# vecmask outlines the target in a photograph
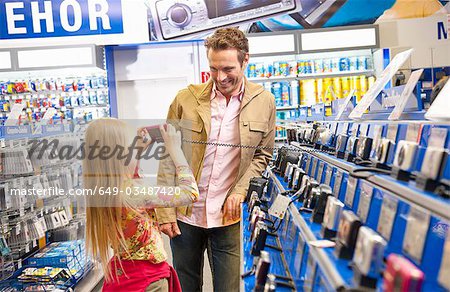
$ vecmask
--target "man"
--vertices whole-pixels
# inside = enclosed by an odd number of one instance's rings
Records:
[[[248,82],[243,75],[249,60],[248,40],[242,32],[235,28],[223,28],[218,30],[205,41],[211,74],[211,79],[206,83],[198,85],[191,85],[179,92],[169,109],[168,120],[176,121],[181,129],[184,139],[202,141],[210,143],[219,143],[261,146],[263,149],[218,146],[214,144],[183,143],[183,149],[192,169],[199,187],[200,196],[197,202],[191,206],[176,209],[157,209],[157,215],[161,231],[170,236],[175,268],[179,276],[183,291],[201,291],[203,283],[202,275],[204,250],[207,250],[213,278],[214,291],[239,291],[240,251],[240,204],[244,200],[250,179],[261,174],[272,157],[272,151],[263,148],[274,146],[275,108],[274,97],[260,85]],[[159,184],[173,184],[173,172],[168,161],[160,163],[158,178]]]

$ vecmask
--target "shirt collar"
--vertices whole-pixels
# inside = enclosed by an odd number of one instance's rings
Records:
[[[238,98],[240,102],[242,101],[244,94],[245,85],[245,81],[243,78],[241,88],[239,92],[231,97],[231,98],[236,97]],[[213,86],[210,99],[213,100],[219,93],[222,97],[224,95],[219,91],[217,89],[215,82],[213,82]]]

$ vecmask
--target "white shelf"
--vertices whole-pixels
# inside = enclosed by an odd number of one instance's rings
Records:
[[[332,73],[305,74],[300,75],[296,76],[288,76],[253,78],[248,78],[249,81],[256,82],[272,82],[283,81],[302,80],[307,79],[326,78],[343,77],[360,76],[358,75],[370,76],[374,74],[374,70],[365,70],[361,71],[344,71]]]
[[[298,106],[280,106],[275,108],[277,109],[275,110],[279,111],[290,110],[294,110],[298,109]]]

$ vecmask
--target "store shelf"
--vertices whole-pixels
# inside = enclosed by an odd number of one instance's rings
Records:
[[[249,81],[256,82],[272,82],[287,81],[300,80],[309,79],[324,78],[345,77],[358,76],[362,75],[367,76],[371,76],[375,74],[374,70],[365,70],[361,71],[343,71],[331,73],[308,74],[302,74],[295,77],[293,76],[268,77],[256,78],[248,78]]]
[[[394,179],[387,175],[375,174],[367,178],[367,180],[386,192],[392,193],[404,201],[417,205],[426,209],[445,220],[450,221],[450,205],[448,201],[431,192],[419,190],[413,183],[402,182]],[[354,165],[354,164],[324,153],[320,153],[311,149],[300,145],[296,142],[292,142],[292,145],[334,166],[349,172],[355,169],[361,168]]]
[[[39,95],[44,94],[42,95],[61,94],[81,93],[86,92],[95,92],[104,90],[108,91],[108,88],[104,87],[102,88],[86,88],[79,90],[74,91],[52,90],[33,91],[31,92],[11,93],[4,93],[0,94],[0,96],[24,96],[35,95]]]
[[[298,106],[280,106],[275,108],[277,109],[275,110],[280,111],[290,110],[294,110],[298,109]]]
[[[344,71],[332,73],[312,74],[304,74],[297,77],[297,80],[309,79],[322,78],[346,77],[355,76],[365,75],[366,76],[370,76],[374,74],[374,70],[366,70],[362,71]]]
[[[276,136],[275,141],[283,141],[287,140],[287,137],[277,137]]]
[[[291,214],[293,220],[300,230],[302,235],[303,235],[306,243],[308,244],[310,253],[317,262],[318,265],[323,273],[325,277],[330,283],[335,290],[338,291],[346,287],[346,283],[339,273],[336,269],[334,265],[326,253],[323,248],[320,248],[310,245],[309,242],[318,240],[312,231],[308,226],[304,218],[300,214],[295,205],[290,205],[289,210]],[[280,193],[285,192],[285,188],[280,182],[277,176],[269,168],[269,174],[272,180],[278,189]]]
[[[249,81],[254,82],[273,82],[288,81],[292,81],[297,80],[297,76],[277,76],[275,77],[268,77],[252,78],[248,78]]]

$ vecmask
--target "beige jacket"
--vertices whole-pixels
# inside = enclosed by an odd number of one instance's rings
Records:
[[[240,140],[242,145],[264,146],[273,147],[275,134],[275,103],[273,95],[265,90],[261,85],[249,82],[245,78],[245,89],[242,101],[239,119],[240,131]],[[188,140],[207,141],[211,125],[210,98],[213,84],[211,80],[206,83],[198,85],[190,85],[178,93],[171,105],[167,117],[168,121],[174,124],[181,129],[183,138]],[[241,148],[241,159],[238,174],[226,197],[233,193],[245,196],[247,191],[249,181],[252,177],[260,176],[272,157],[272,150],[260,150]],[[198,183],[201,176],[206,145],[199,144],[183,143],[183,151]],[[156,210],[158,223],[176,222],[176,211],[184,215],[191,216],[191,205],[177,208],[161,208]],[[160,162],[158,174],[158,185],[175,185],[175,180],[174,176],[175,172],[173,164],[169,159]]]

